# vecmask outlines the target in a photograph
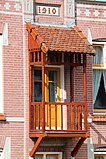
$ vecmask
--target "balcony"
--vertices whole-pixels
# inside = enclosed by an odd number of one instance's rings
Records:
[[[26,25],[28,32],[28,39],[29,61],[29,99],[30,103],[29,110],[29,137],[33,140],[34,144],[29,156],[33,157],[41,143],[43,138],[46,137],[78,137],[78,142],[71,153],[71,157],[75,157],[77,153],[81,146],[89,135],[88,136],[87,123],[87,80],[86,65],[87,59],[86,55],[95,55],[95,51],[91,45],[90,45],[85,37],[80,30],[76,27],[72,28],[68,28],[43,26],[32,25],[28,22]],[[75,100],[74,95],[76,92],[78,96],[78,102],[45,102],[48,101],[61,101],[60,99],[54,100],[49,100],[50,93],[53,94],[49,88],[50,83],[57,85],[57,90],[58,94],[57,97],[61,97],[59,95],[60,82],[65,80],[60,80],[59,71],[57,71],[57,76],[56,76],[58,80],[53,80],[49,79],[49,70],[47,68],[51,66],[55,67],[64,65],[64,71],[68,67],[70,67],[70,71],[67,72],[68,83],[70,83],[70,88],[65,88],[66,92],[69,92],[69,99],[65,99],[63,100],[73,101]],[[79,81],[82,81],[81,87],[82,85],[83,90],[75,92],[74,85],[76,71],[75,73],[73,69],[78,67],[83,68],[78,70],[82,76]],[[39,102],[34,102],[38,100],[33,99],[35,98],[34,92],[37,88],[37,83],[38,83],[41,96],[41,98]],[[36,66],[40,67],[39,72],[41,69],[40,77],[38,80],[36,77]],[[83,97],[82,101],[85,101],[81,103],[79,97],[81,92]],[[66,73],[62,75],[66,78]],[[38,94],[37,98],[40,97]]]
[[[79,140],[72,152],[71,155],[74,157],[80,148],[81,146],[88,136],[87,131],[87,108],[86,103],[82,103],[70,102],[72,103],[64,102],[31,102],[30,106],[29,121],[30,122],[29,127],[30,125],[29,132],[29,136],[33,141],[36,137],[37,139],[37,141],[36,141],[34,146],[30,153],[30,156],[33,156],[41,142],[44,137],[78,137],[79,139]]]
[[[30,109],[30,134],[31,132],[36,133],[74,133],[83,133],[87,132],[87,108],[85,103],[80,103],[70,102],[72,103],[64,102],[45,102],[44,106],[43,107],[42,102],[31,102]]]

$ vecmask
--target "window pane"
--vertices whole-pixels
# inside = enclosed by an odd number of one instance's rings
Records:
[[[35,159],[43,159],[43,155],[36,155]]]
[[[40,70],[34,70],[34,80],[42,80],[42,71]]]
[[[57,101],[57,84],[55,83],[50,83],[49,81],[49,102],[53,102]]]
[[[37,102],[41,102],[42,100],[42,83],[40,82],[35,82],[34,85],[34,101]]]
[[[103,48],[100,46],[94,46],[96,50],[96,56],[93,57],[93,64],[103,64]]]
[[[47,156],[46,159],[56,159],[56,156]]]
[[[98,92],[97,97],[94,104],[94,108],[102,109],[106,109],[106,93],[104,85],[104,81],[103,74],[101,76],[99,89]]]
[[[102,156],[95,156],[95,159],[106,159]]]
[[[49,81],[57,81],[57,71],[51,70],[49,72],[48,70],[49,76]]]

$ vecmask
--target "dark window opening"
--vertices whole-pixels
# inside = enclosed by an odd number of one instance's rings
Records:
[[[100,109],[106,109],[106,94],[104,84],[103,74],[102,74],[99,88],[96,100],[94,104],[94,108],[97,109],[95,108]]]

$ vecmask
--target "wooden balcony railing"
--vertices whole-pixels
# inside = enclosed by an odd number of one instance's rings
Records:
[[[59,102],[45,102],[45,104],[43,108],[42,107],[42,102],[32,102],[30,106],[30,132],[44,132],[48,131],[53,132],[71,132],[69,133],[78,132],[87,132],[87,107],[85,103],[77,103],[71,102],[73,103]]]

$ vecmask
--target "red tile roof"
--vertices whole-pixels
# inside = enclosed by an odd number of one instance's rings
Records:
[[[26,24],[27,29],[31,34],[32,36],[37,42],[40,46],[41,47],[42,43],[45,47],[46,49],[45,53],[48,50],[53,51],[70,52],[82,53],[95,54],[95,50],[90,44],[87,39],[83,34],[78,28],[79,27],[75,26],[71,28],[62,27],[52,26],[51,26],[33,25],[29,23]]]

